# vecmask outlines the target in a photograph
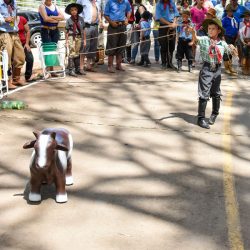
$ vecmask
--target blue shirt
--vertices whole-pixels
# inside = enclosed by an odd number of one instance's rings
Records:
[[[237,36],[239,28],[239,19],[238,21],[237,17],[235,17],[231,18],[227,16],[222,19],[222,25],[225,30],[225,35],[230,37],[234,37]]]
[[[250,10],[250,1],[246,1],[245,3],[245,7],[249,10]]]
[[[151,30],[150,31],[151,26],[151,22],[150,21],[142,20],[140,22],[140,27],[141,29],[145,29],[144,33],[144,37],[149,36],[150,36]]]
[[[242,5],[238,5],[238,9],[237,7],[236,11],[233,12],[234,17],[235,17],[240,21],[244,20],[242,19],[244,18],[241,18],[241,16],[246,10],[247,12],[247,8]],[[225,10],[223,16],[224,17],[227,15]]]
[[[91,24],[92,22],[92,10],[93,12],[92,5],[92,1],[90,0],[78,0],[75,2],[83,6],[83,12],[79,14],[79,15],[83,17],[85,23]],[[100,7],[101,2],[100,1],[96,1],[97,15],[97,19],[92,23],[98,23],[99,21],[98,17],[98,13],[100,13],[101,9],[101,5]]]
[[[131,8],[130,4],[128,0],[122,0],[121,2],[117,0],[108,0],[105,7],[104,14],[105,16],[109,16],[109,18],[113,21],[125,21],[127,13],[131,12]]]
[[[157,3],[156,8],[155,16],[155,20],[159,21],[161,19],[159,18],[164,18],[165,20],[169,22],[173,22],[174,18],[179,16],[179,13],[175,4],[173,0],[170,0],[169,4],[166,5],[166,9],[164,11],[164,4],[160,1]]]
[[[59,15],[56,5],[55,8],[53,11],[45,5],[44,4],[45,10],[45,11],[48,17],[51,16],[57,16]],[[41,22],[41,23],[43,26],[56,27],[58,24],[57,23],[45,22],[41,14],[39,13],[40,18]]]
[[[12,0],[12,4],[8,5],[2,0],[0,0],[0,31],[7,32],[5,33],[17,32],[18,30],[18,26],[15,21],[14,25],[13,23],[5,22],[4,18],[12,16],[12,17],[16,17],[17,9],[16,1],[14,0]]]
[[[192,33],[190,32],[186,32],[186,27],[184,26],[182,21],[181,20],[178,24],[180,25],[178,26],[177,27],[177,33],[179,33],[179,38],[181,38],[187,40],[192,40]],[[193,22],[192,24],[191,20],[189,20],[188,26],[193,27],[194,27]]]

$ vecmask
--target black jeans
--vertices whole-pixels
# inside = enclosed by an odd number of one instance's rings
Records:
[[[171,29],[167,27],[165,28],[161,28],[160,26],[159,31],[159,36],[158,40],[160,44],[161,58],[163,66],[164,65],[168,64],[166,65],[172,64],[173,53],[175,49],[176,31],[175,29]],[[160,25],[163,26],[163,25],[164,24]]]
[[[30,78],[32,75],[33,66],[34,58],[32,52],[33,51],[28,51],[25,47],[24,49],[25,55],[26,67],[25,74],[25,78],[26,80],[30,79]]]
[[[58,29],[50,30],[49,29],[41,28],[41,35],[42,43],[48,43],[52,42],[57,43],[60,37],[60,34]]]

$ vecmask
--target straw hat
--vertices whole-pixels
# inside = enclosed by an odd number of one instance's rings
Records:
[[[206,14],[208,14],[212,16],[212,18],[216,18],[216,10],[213,8],[209,8],[209,9]]]

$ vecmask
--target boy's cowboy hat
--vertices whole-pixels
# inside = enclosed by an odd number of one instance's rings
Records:
[[[232,4],[228,4],[225,9],[226,12],[230,11],[233,12],[234,11],[231,5]]]
[[[83,6],[79,4],[75,3],[70,3],[72,4],[67,5],[65,9],[65,13],[69,14],[70,15],[71,15],[70,10],[72,7],[76,7],[78,10],[78,14],[80,14],[83,10]]]
[[[214,18],[216,18],[216,10],[214,8],[210,8],[207,12],[206,14],[208,14],[212,16]]]
[[[221,31],[221,34],[220,32],[219,36],[223,36],[225,32],[225,30],[222,25],[222,23],[218,18],[214,18],[212,19],[205,19],[202,24],[203,29],[207,32],[206,33],[208,32],[208,25],[210,24],[214,24],[218,26]]]
[[[250,16],[250,11],[249,10],[245,10],[244,13],[239,17],[243,18],[247,16]]]

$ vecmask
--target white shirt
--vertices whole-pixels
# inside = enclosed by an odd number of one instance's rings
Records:
[[[90,0],[77,0],[77,2],[75,2],[83,6],[83,12],[79,15],[82,16],[84,18],[84,22],[90,24],[92,23],[92,1]],[[101,10],[100,2],[102,1],[98,1],[92,0],[95,1],[97,9],[97,19],[95,23],[98,23],[98,16]]]

